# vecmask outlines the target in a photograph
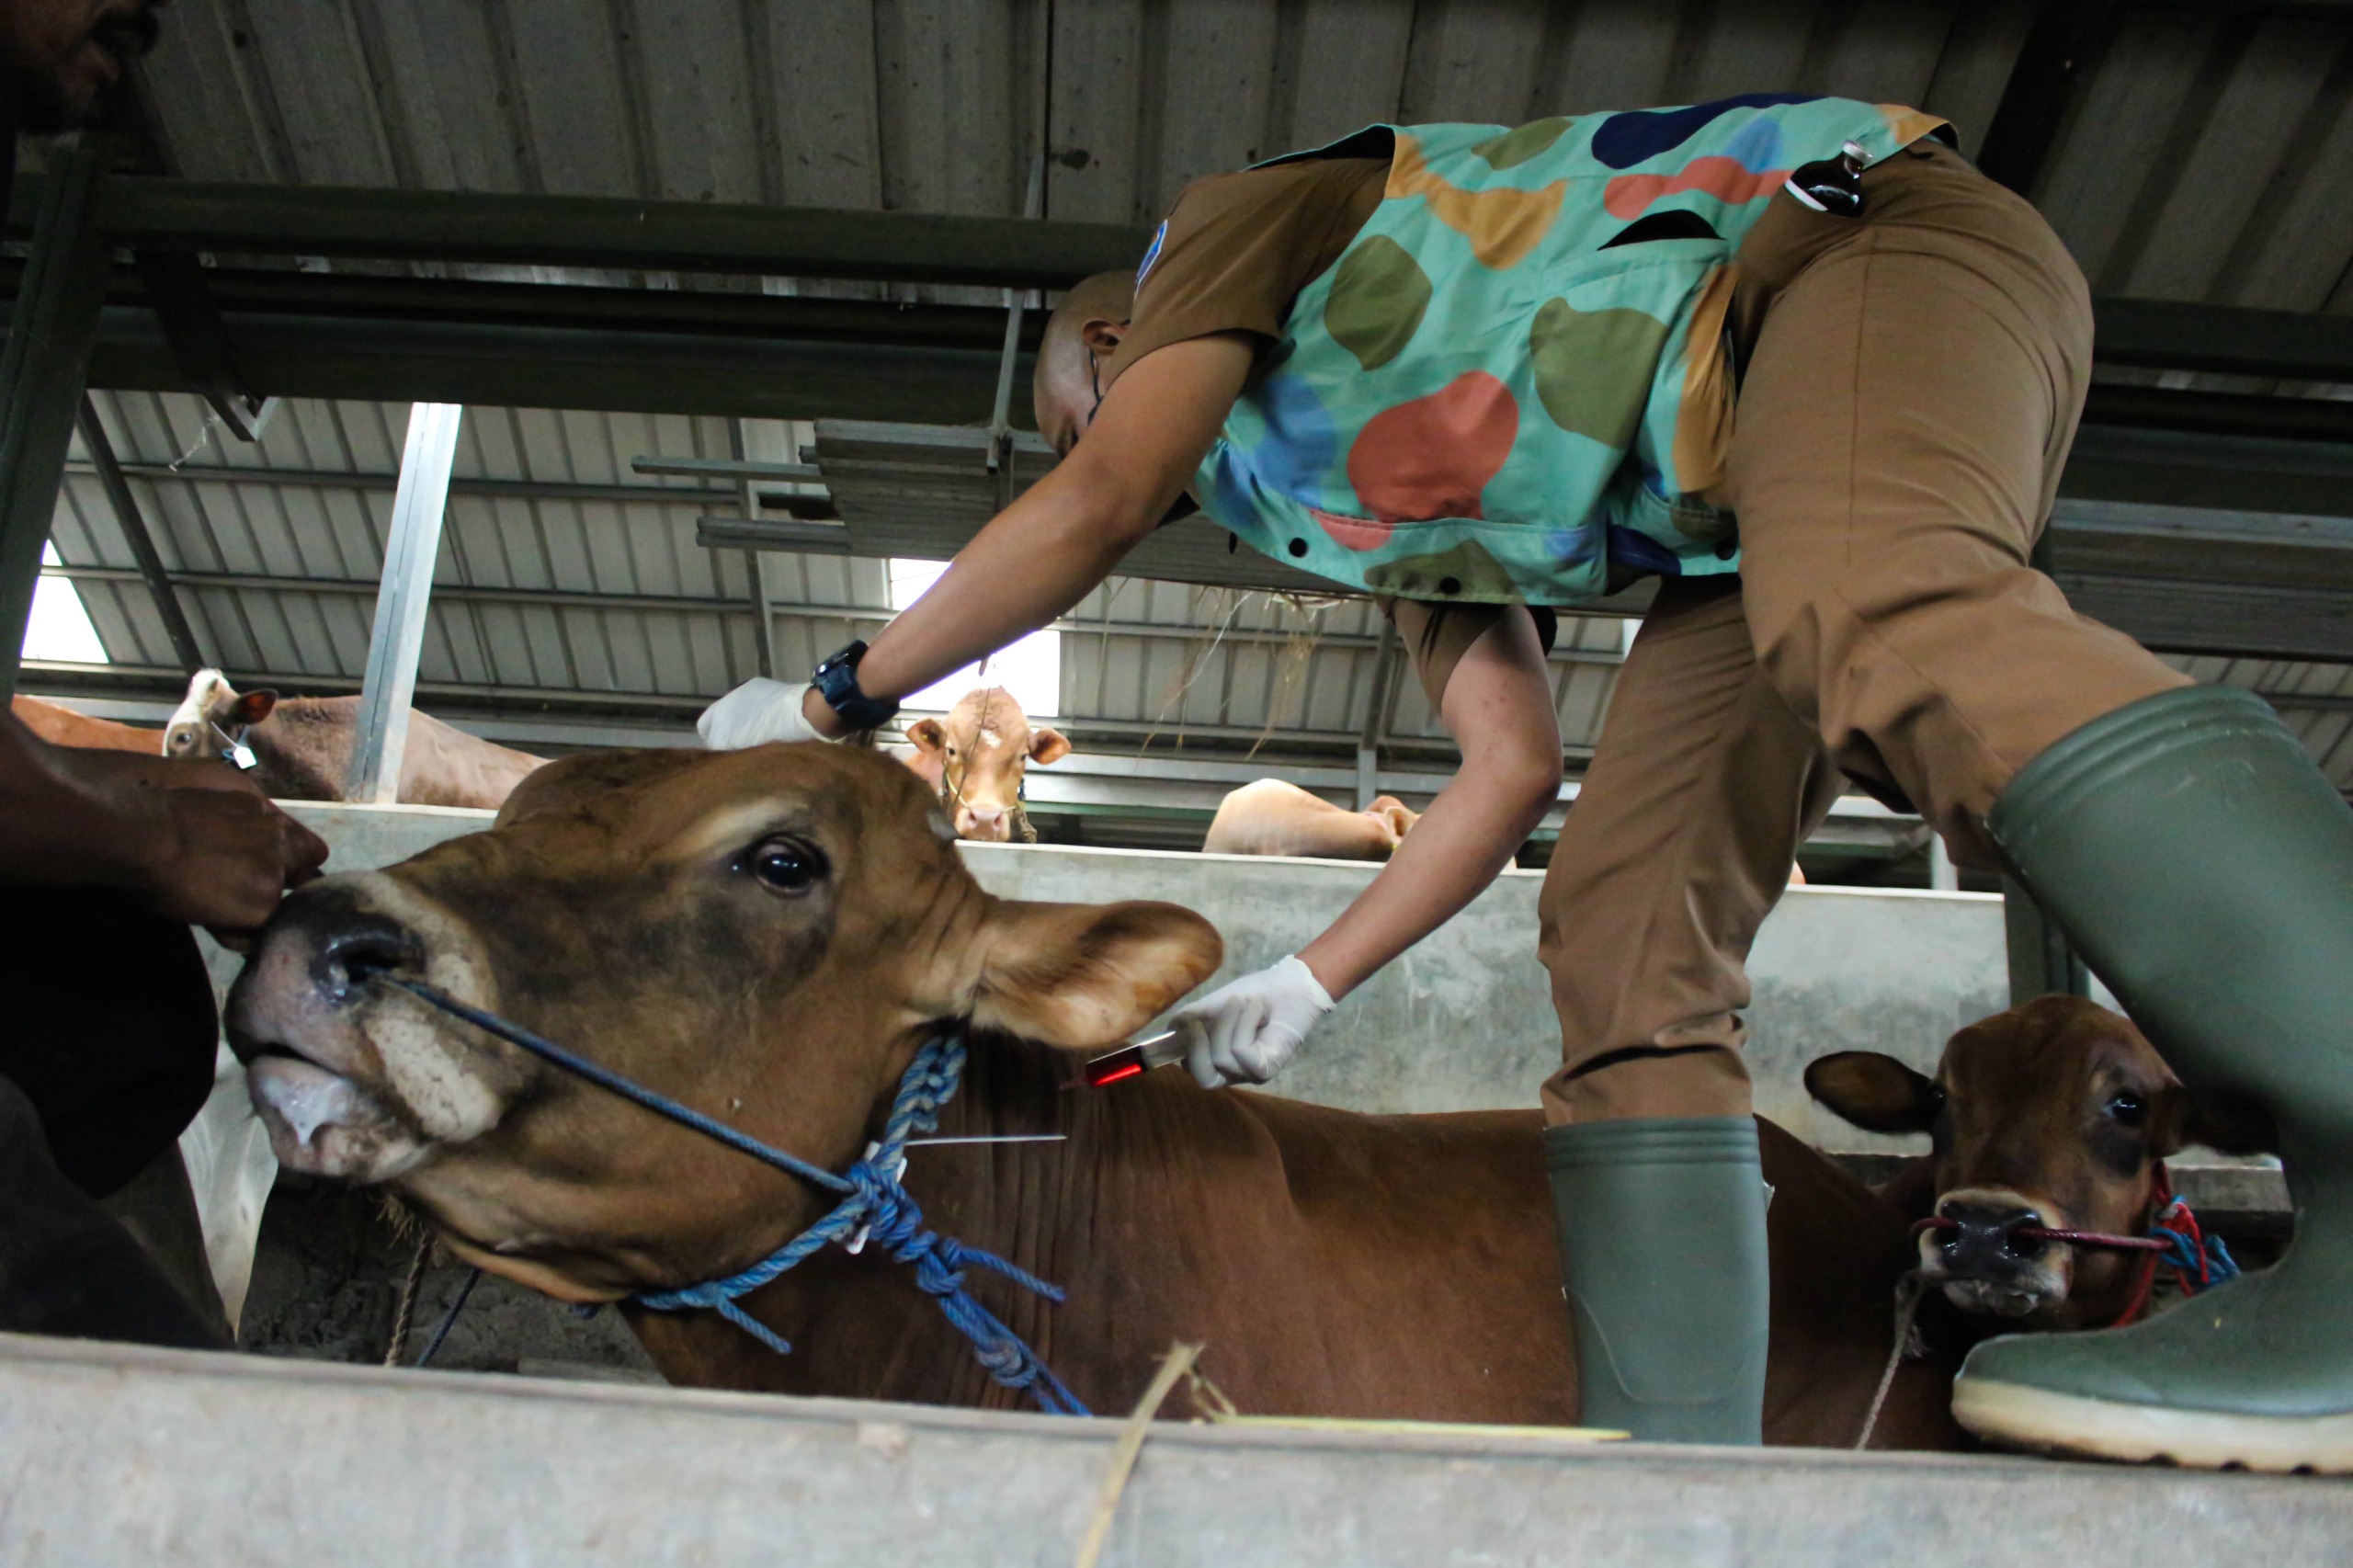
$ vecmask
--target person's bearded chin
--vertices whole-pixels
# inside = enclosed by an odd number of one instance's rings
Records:
[[[95,119],[105,96],[119,86],[131,63],[153,49],[160,35],[160,19],[150,6],[142,5],[127,11],[108,11],[73,41],[60,58],[32,63],[12,54],[1,62],[17,131],[40,134],[55,133],[85,125]],[[112,81],[94,75],[84,61],[85,50],[102,50],[117,67]]]

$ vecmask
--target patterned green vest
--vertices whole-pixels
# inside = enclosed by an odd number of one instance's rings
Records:
[[[1377,128],[1297,158],[1354,154],[1385,132],[1393,146],[1385,199],[1337,261],[1297,295],[1279,342],[1239,399],[1195,479],[1205,512],[1258,551],[1343,585],[1415,599],[1569,605],[1601,597],[1633,576],[1736,571],[1739,552],[1730,517],[1700,503],[1678,469],[1678,421],[1696,377],[1722,373],[1728,261],[1791,168],[1857,142],[1875,163],[1943,122],[1909,109],[1837,99],[1756,95],[1698,107],[1553,119],[1513,130],[1479,124]],[[1718,449],[1712,429],[1681,432],[1687,453]]]

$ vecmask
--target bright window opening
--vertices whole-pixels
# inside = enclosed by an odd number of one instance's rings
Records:
[[[22,659],[104,665],[109,661],[92,621],[73,583],[64,577],[43,575],[39,579],[21,651]],[[53,566],[61,563],[53,546],[44,545],[43,564]]]
[[[1061,662],[1059,631],[1044,630],[1027,635],[979,665],[966,666],[942,680],[903,699],[904,708],[944,711],[975,687],[995,686],[1005,687],[1030,718],[1059,717]],[[947,562],[894,558],[889,562],[891,608],[897,612],[912,606],[945,572]]]

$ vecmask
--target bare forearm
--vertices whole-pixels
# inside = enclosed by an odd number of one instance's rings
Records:
[[[0,882],[131,886],[138,882],[141,865],[155,853],[165,829],[147,796],[104,772],[83,765],[86,759],[37,738],[12,716],[0,715]]]
[[[1467,767],[1434,801],[1399,846],[1392,859],[1332,926],[1299,953],[1336,1001],[1460,912],[1507,866],[1549,804],[1525,778],[1483,775]]]
[[[1334,925],[1298,954],[1336,1000],[1460,911],[1500,872],[1556,799],[1561,774],[1561,749],[1544,656],[1530,619],[1508,615],[1475,641],[1456,664],[1440,704],[1440,717],[1462,751],[1463,767],[1405,837],[1389,863]]]

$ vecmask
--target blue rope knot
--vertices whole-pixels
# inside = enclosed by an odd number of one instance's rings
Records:
[[[766,1285],[827,1244],[847,1244],[862,1229],[897,1262],[914,1267],[917,1286],[936,1299],[949,1322],[972,1342],[977,1362],[1001,1385],[1028,1392],[1048,1413],[1086,1415],[1089,1412],[1022,1339],[965,1290],[965,1266],[987,1268],[1051,1301],[1063,1301],[1066,1292],[1003,1258],[924,1229],[922,1210],[902,1184],[904,1145],[910,1138],[936,1130],[938,1112],[959,1086],[966,1051],[960,1037],[940,1036],[927,1041],[904,1074],[881,1138],[872,1151],[827,1184],[848,1193],[833,1210],[774,1253],[733,1276],[670,1290],[640,1293],[637,1304],[656,1311],[714,1310],[779,1354],[790,1353],[790,1343],[737,1306],[737,1299]]]
[[[2177,1199],[2151,1223],[2149,1237],[2167,1243],[2167,1251],[2159,1255],[2159,1264],[2176,1270],[2187,1295],[2237,1278],[2241,1271],[2221,1236],[2206,1233],[2188,1212],[2188,1206]]]

